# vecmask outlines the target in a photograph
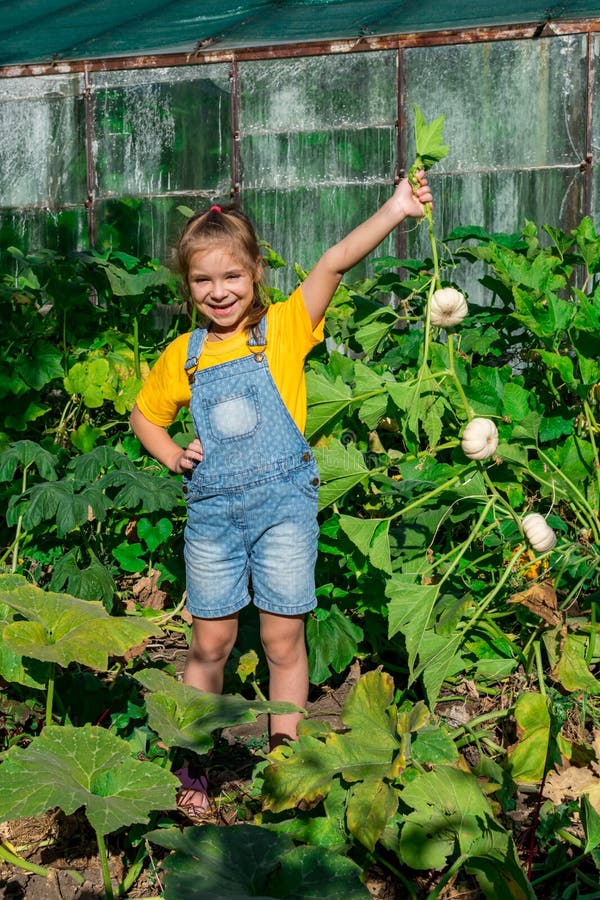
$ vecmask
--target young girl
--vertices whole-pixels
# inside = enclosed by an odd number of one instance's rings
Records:
[[[192,636],[183,681],[205,691],[222,692],[225,664],[236,640],[239,611],[250,602],[249,581],[260,618],[260,635],[269,669],[269,699],[290,701],[303,709],[308,697],[308,671],[303,616],[315,607],[314,571],[317,549],[317,498],[319,478],[312,452],[303,435],[306,418],[305,356],[323,337],[323,316],[344,273],[356,265],[408,216],[421,217],[432,196],[423,172],[416,190],[404,178],[388,201],[372,216],[326,252],[286,302],[266,306],[261,281],[263,269],[260,249],[252,224],[238,208],[215,206],[190,218],[178,245],[178,266],[204,326],[175,339],[161,355],[140,392],[131,417],[132,428],[149,453],[175,473],[181,474],[189,513],[184,537],[188,608],[193,617]],[[189,405],[197,437],[183,451],[166,431],[181,407]],[[301,714],[273,715],[270,722],[270,747],[294,738]]]

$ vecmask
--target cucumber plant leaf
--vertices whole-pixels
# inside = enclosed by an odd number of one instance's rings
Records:
[[[163,829],[150,832],[147,836],[152,842],[175,852],[163,862],[165,900],[180,900],[184,897],[196,897],[200,886],[202,895],[217,900],[248,900],[259,897],[263,900],[294,897],[300,900],[322,900],[325,885],[328,900],[368,900],[370,894],[361,881],[361,870],[358,865],[338,854],[321,847],[294,846],[291,837],[254,825],[236,825],[224,828],[212,824],[184,829]]]
[[[68,815],[83,806],[89,821],[96,832],[106,835],[125,825],[147,822],[151,810],[175,808],[176,791],[180,784],[177,778],[156,764],[131,758],[131,745],[101,727],[88,725],[80,727],[51,725],[45,728],[25,749],[15,746],[8,751],[0,769],[0,821],[10,820],[25,816],[37,816],[57,806]]]
[[[193,687],[180,683],[174,678],[156,668],[150,668],[135,674],[136,680],[150,692],[146,697],[149,725],[167,745],[190,749],[199,754],[205,753],[214,746],[214,731],[222,728],[255,721],[258,715],[270,713],[283,714],[300,711],[292,702],[249,700],[238,695],[226,694],[221,695],[200,691]]]

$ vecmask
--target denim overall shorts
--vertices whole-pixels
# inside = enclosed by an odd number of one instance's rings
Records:
[[[255,341],[250,338],[251,355],[198,371],[197,366],[207,333],[205,329],[196,329],[190,336],[185,367],[191,386],[190,410],[196,434],[203,443],[204,458],[183,481],[188,511],[184,549],[188,611],[198,618],[216,618],[236,613],[251,601],[249,587],[251,583],[254,604],[261,610],[282,615],[299,615],[316,607],[314,576],[318,538],[317,507],[319,476],[312,450],[289,413],[272,378],[265,355],[266,319],[262,318]]]

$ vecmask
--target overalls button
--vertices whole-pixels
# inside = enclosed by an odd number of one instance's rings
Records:
[[[305,452],[302,456],[302,461],[306,462],[310,461],[311,457],[311,455],[309,452]]]
[[[314,486],[318,486],[319,484],[319,479],[320,478],[316,477],[312,479],[312,483]]]
[[[254,359],[257,363],[261,363],[264,359],[264,353],[260,352],[255,354],[254,355]]]
[[[183,486],[183,493],[186,494],[188,493],[188,488],[187,486]]]

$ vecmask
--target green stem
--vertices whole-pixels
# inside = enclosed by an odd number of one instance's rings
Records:
[[[104,835],[97,831],[96,832],[96,836],[98,844],[101,867],[105,892],[105,900],[114,900],[114,895],[109,871],[107,853]]]
[[[546,692],[541,652],[541,646],[539,641],[536,641],[534,645],[534,650],[539,688],[541,696],[546,697]]]
[[[138,380],[141,379],[140,354],[139,333],[139,324],[137,316],[133,320],[133,337],[134,367],[135,375]]]
[[[46,709],[45,724],[47,726],[52,724],[52,714],[55,683],[55,663],[50,663],[50,674],[48,680],[46,698]]]
[[[389,517],[391,522],[404,515],[408,512],[415,508],[417,508],[440,493],[452,486],[458,481],[459,481],[465,470],[460,475],[454,476],[428,493],[422,495],[411,503],[404,507],[396,513]]]
[[[438,583],[438,588],[440,588],[454,570],[477,536],[486,518],[489,511],[494,504],[494,498],[491,498],[486,504],[471,531],[470,535],[462,544],[459,551],[454,558],[446,571],[440,579]]]
[[[588,401],[584,399],[584,411],[586,419],[588,435],[594,452],[594,467],[596,475],[596,481],[599,494],[600,494],[600,463],[598,455],[598,450],[594,434],[594,425],[596,425],[594,417]]]
[[[16,866],[26,871],[46,877],[50,874],[50,869],[39,866],[26,860],[14,853],[2,842],[0,845],[0,858],[8,863]]]
[[[468,401],[461,383],[456,372],[454,350],[454,334],[450,332],[447,335],[447,345],[449,360],[449,372],[453,380],[462,402],[466,414],[469,421],[474,417],[474,414],[471,406]]]
[[[446,872],[433,890],[428,896],[428,900],[435,900],[449,881],[469,858],[467,854],[461,854],[455,861]]]
[[[579,501],[582,509],[585,510],[589,517],[589,524],[594,535],[596,543],[600,543],[600,534],[598,530],[598,525],[595,514],[587,500],[572,481],[568,479],[561,468],[555,464],[553,460],[545,453],[542,450],[538,449],[539,458],[549,466],[552,470],[560,475],[564,483],[572,493],[573,497],[567,498],[572,500],[575,496]]]
[[[596,627],[596,623],[597,619],[596,614],[596,608],[597,606],[596,601],[591,600],[590,619],[590,635],[585,659],[588,667],[590,666],[594,657],[595,651]]]
[[[497,584],[486,596],[482,601],[477,609],[473,614],[468,621],[464,623],[462,631],[465,631],[473,626],[483,615],[488,606],[503,587],[512,574],[513,570],[519,559],[523,549],[522,545],[519,545],[513,555],[512,559],[506,567],[500,579]]]
[[[573,858],[561,866],[553,868],[551,872],[549,872],[542,876],[531,881],[531,885],[535,888],[538,885],[556,877],[556,875],[580,864],[588,854],[583,854],[574,858]]]
[[[18,561],[20,540],[22,532],[23,514],[18,516],[15,538],[13,545],[12,555],[11,574],[15,574],[18,567]],[[25,493],[27,486],[27,476],[30,464],[24,466],[22,478],[21,493]]]

